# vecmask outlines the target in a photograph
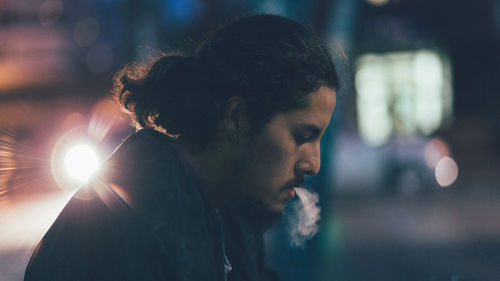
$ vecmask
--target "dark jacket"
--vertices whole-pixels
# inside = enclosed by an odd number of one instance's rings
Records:
[[[233,269],[227,276],[229,280],[267,280],[272,275],[264,266],[262,234],[245,223],[240,215],[228,205],[220,211],[220,217],[215,209],[208,205],[198,187],[192,172],[185,166],[173,147],[170,138],[151,129],[144,129],[126,139],[91,180],[74,195],[36,248],[26,270],[25,281],[40,280],[131,280],[225,280],[224,265],[224,247]]]

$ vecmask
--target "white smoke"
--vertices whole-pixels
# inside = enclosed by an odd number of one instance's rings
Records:
[[[320,207],[317,205],[319,201],[319,197],[317,193],[309,191],[306,189],[296,187],[295,192],[300,200],[296,200],[291,203],[291,212],[288,217],[288,223],[290,230],[290,239],[292,246],[303,248],[306,241],[314,237],[318,230],[318,222],[320,218]]]

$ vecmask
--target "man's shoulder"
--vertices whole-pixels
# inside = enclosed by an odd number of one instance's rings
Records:
[[[97,173],[101,178],[107,181],[120,181],[125,183],[134,184],[138,180],[142,183],[155,179],[162,180],[167,180],[175,175],[179,176],[182,171],[182,167],[180,158],[173,145],[173,140],[164,134],[152,129],[142,129],[126,138],[103,164]]]
[[[162,133],[151,128],[144,128],[128,136],[117,148],[110,158],[117,157],[126,157],[130,159],[132,157],[142,157],[140,158],[167,156],[176,157],[176,153],[173,144],[173,139]]]
[[[141,274],[147,277],[143,280],[156,280],[147,276],[161,275],[160,254],[160,245],[152,227],[156,222],[173,223],[168,219],[174,216],[174,210],[166,210],[174,202],[179,180],[174,183],[173,177],[181,177],[175,173],[179,171],[175,153],[163,141],[162,136],[148,130],[142,130],[126,138],[117,150],[105,162],[102,168],[72,197],[44,237],[32,257],[26,272],[28,280],[71,280],[80,276],[82,280],[140,280],[138,276],[129,276],[128,273]]]

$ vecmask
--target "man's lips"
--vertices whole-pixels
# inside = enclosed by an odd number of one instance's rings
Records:
[[[290,199],[292,199],[295,195],[295,189],[293,188],[301,186],[304,181],[304,179],[299,178],[291,181],[282,188],[282,191],[286,191],[289,198]]]

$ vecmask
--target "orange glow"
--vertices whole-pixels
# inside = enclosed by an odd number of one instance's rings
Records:
[[[8,38],[8,40],[2,40],[0,63],[0,91],[6,91],[14,89],[29,87],[35,85],[42,85],[65,81],[71,73],[71,69],[67,68],[67,53],[60,50],[65,50],[68,46],[67,38],[53,29],[38,27],[14,27],[0,29],[0,38]]]
[[[126,191],[125,189],[118,185],[111,183],[109,185],[114,192],[129,205],[129,206],[134,207],[133,201],[132,200],[130,196]]]
[[[367,0],[365,1],[375,6],[382,6],[387,4],[391,1],[387,0]]]

